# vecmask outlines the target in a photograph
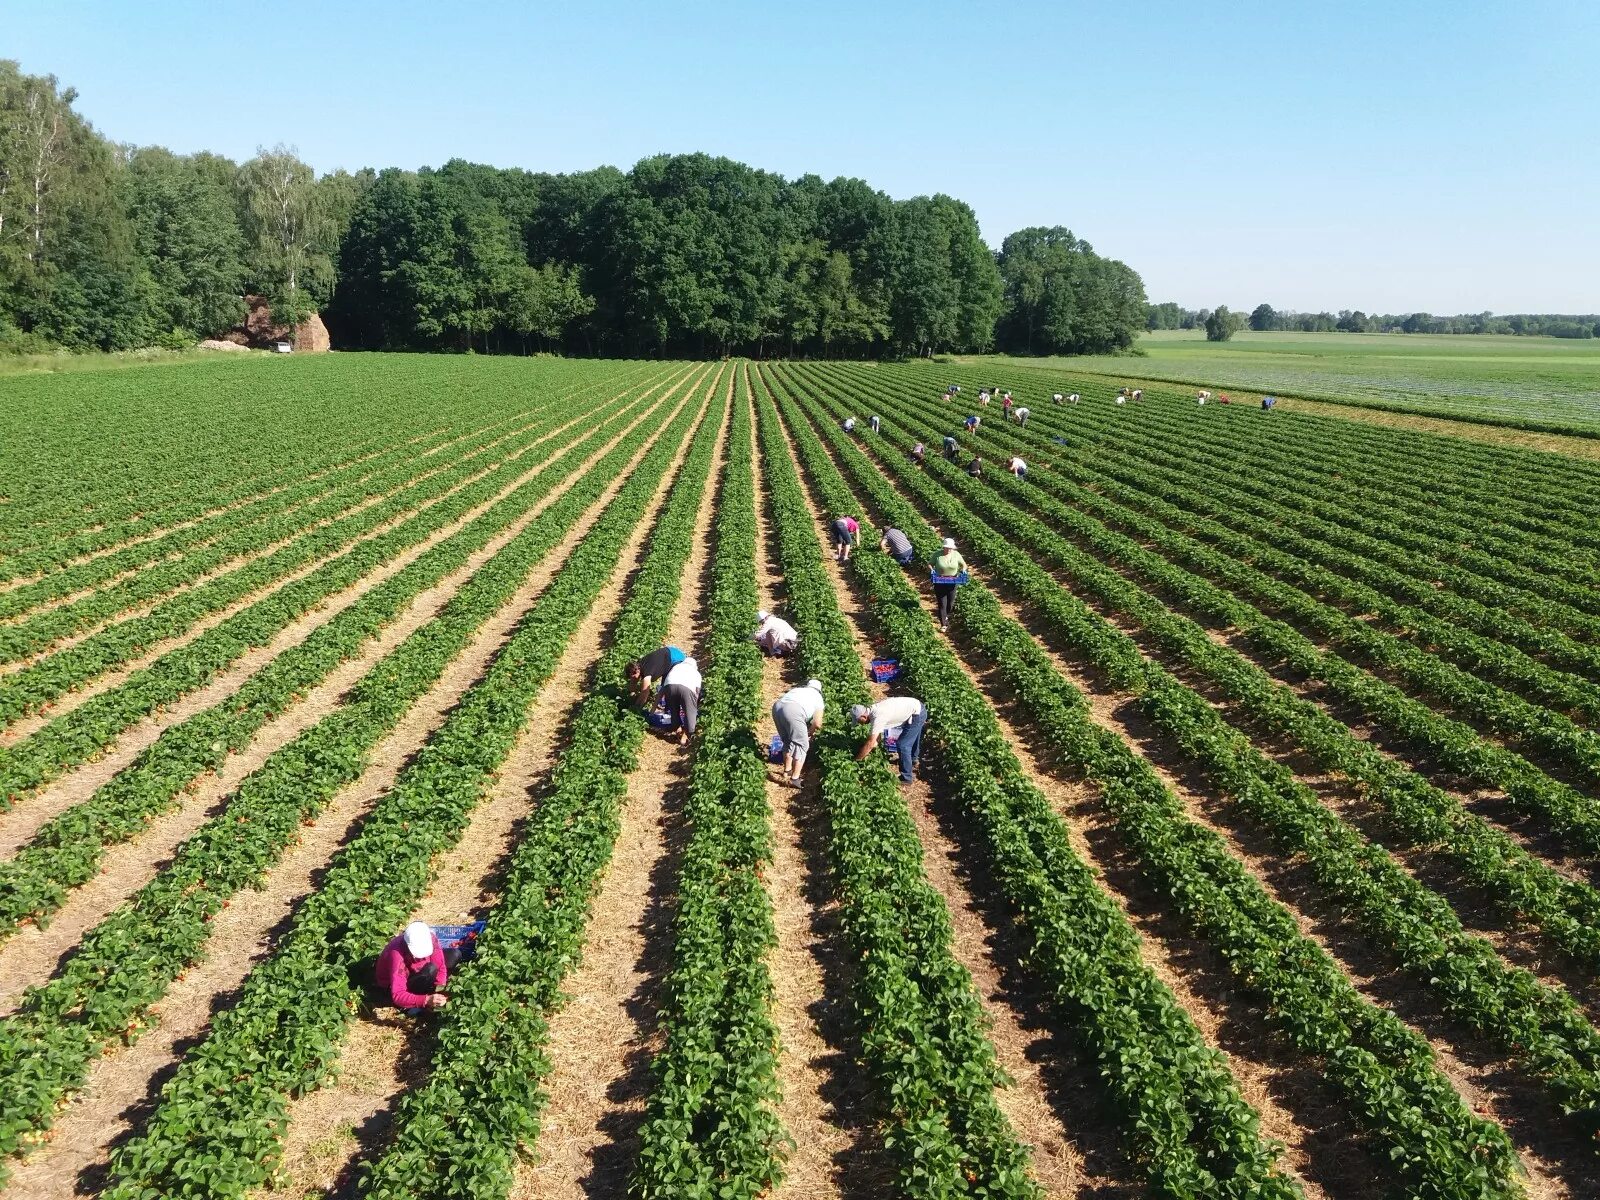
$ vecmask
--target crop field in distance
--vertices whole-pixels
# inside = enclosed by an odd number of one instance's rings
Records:
[[[1243,389],[1497,424],[1518,428],[1600,435],[1600,340],[1496,336],[1258,332],[1243,331],[1224,343],[1207,342],[1202,330],[1146,332],[1137,342],[1144,355],[1031,360],[963,358],[966,363],[1006,362],[1020,371],[1030,368],[1067,375],[1090,373],[1120,380],[1127,378]]]
[[[205,360],[5,378],[0,403],[0,1198],[541,1197],[1377,1197],[1574,1200],[1600,1191],[1600,463],[1578,456],[1355,419],[1328,405],[1197,404],[1196,385],[1323,397],[1595,433],[1597,352],[1589,343],[1246,334],[1224,347],[1160,338],[1143,359],[884,364],[602,361],[358,354]],[[372,988],[373,959],[409,920],[484,926],[438,1009],[407,1017]],[[666,643],[695,655],[704,679],[698,730],[685,744],[652,728],[627,693],[626,664]],[[929,720],[914,783],[864,740],[849,711],[889,695],[922,698]],[[770,757],[775,699],[817,679],[827,703],[798,788],[782,786]],[[947,633],[936,620],[929,563],[948,536],[969,564]],[[796,626],[798,653],[768,659],[750,639],[762,608]],[[834,520],[857,518],[861,544],[841,563],[828,545]],[[905,568],[878,547],[891,525],[916,548]],[[977,398],[986,385],[1010,389],[1026,423]]]

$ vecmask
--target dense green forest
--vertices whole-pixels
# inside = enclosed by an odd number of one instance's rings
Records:
[[[285,325],[320,311],[339,348],[700,356],[710,354],[877,356],[998,349],[1037,353],[1111,352],[1129,347],[1145,324],[1147,304],[1139,275],[1058,227],[1014,232],[996,254],[984,243],[971,208],[946,194],[895,200],[858,179],[785,178],[724,158],[699,154],[652,157],[632,168],[549,174],[451,161],[436,169],[316,173],[283,146],[245,161],[109,143],[74,109],[74,91],[0,60],[0,351],[180,346],[221,334],[243,320],[246,294],[264,296]]]

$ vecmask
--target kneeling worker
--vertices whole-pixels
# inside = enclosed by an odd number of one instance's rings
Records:
[[[897,563],[903,566],[911,564],[914,557],[914,550],[906,534],[897,528],[890,527],[885,529],[880,540],[880,548],[891,555]]]
[[[914,783],[914,770],[920,758],[921,737],[928,718],[927,706],[919,699],[912,697],[888,697],[871,706],[857,705],[852,708],[853,719],[860,724],[870,724],[868,737],[856,754],[857,761],[863,760],[876,748],[883,734],[891,733],[895,736],[901,783]]]
[[[765,610],[757,612],[758,625],[754,635],[755,641],[764,654],[773,657],[783,657],[793,652],[798,643],[798,633],[789,623]]]
[[[445,951],[427,922],[413,921],[387,944],[376,961],[376,983],[396,1007],[412,1016],[426,1009],[442,1009],[447,1003],[445,992],[450,970],[459,960],[459,951]]]

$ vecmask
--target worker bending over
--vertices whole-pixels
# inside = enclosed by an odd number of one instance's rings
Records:
[[[859,526],[855,519],[847,515],[841,515],[832,523],[831,532],[836,561],[843,562],[849,560],[851,548],[859,542]]]
[[[794,788],[800,787],[800,775],[808,752],[811,735],[821,730],[825,705],[820,681],[812,678],[802,687],[793,688],[779,697],[772,709],[772,716],[783,746],[783,758],[780,782]]]
[[[459,962],[459,951],[444,949],[427,922],[413,921],[399,934],[389,941],[378,957],[376,967],[376,983],[393,1005],[409,1015],[415,1015],[427,1009],[442,1009],[448,1003],[445,991],[451,968]]]
[[[1027,465],[1021,457],[1013,455],[1010,459],[1008,464],[1008,468],[1013,475],[1019,479],[1025,479],[1027,472]]]
[[[1022,406],[1015,409],[1014,414],[1014,418],[1020,426],[1025,426],[1027,419],[1031,415],[1031,411],[1028,407]]]
[[[912,563],[914,556],[914,549],[906,534],[897,528],[889,527],[884,530],[880,540],[880,548],[889,554],[898,563],[903,566]]]
[[[685,658],[670,669],[661,688],[661,695],[668,713],[674,718],[680,746],[686,744],[696,729],[703,677],[693,656]]]
[[[868,737],[856,754],[857,761],[863,761],[878,745],[881,737],[889,733],[895,737],[900,781],[907,784],[915,782],[914,771],[920,759],[921,738],[928,719],[927,706],[919,699],[912,697],[888,697],[870,706],[857,705],[852,708],[852,715],[857,724],[869,724]]]
[[[784,657],[792,653],[798,644],[798,632],[789,623],[765,610],[760,610],[757,615],[758,625],[754,635],[754,640],[763,653],[772,657]]]
[[[958,443],[956,437],[952,435],[946,435],[943,440],[943,449],[945,458],[949,461],[954,462],[958,455]]]
[[[676,646],[663,646],[629,663],[626,669],[626,676],[629,681],[634,700],[647,708],[653,703],[656,689],[661,685],[672,668],[686,657],[685,652]]]

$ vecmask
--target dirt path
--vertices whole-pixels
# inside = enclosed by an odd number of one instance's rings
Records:
[[[412,546],[344,590],[324,600],[280,631],[266,646],[247,651],[203,687],[150,714],[123,731],[101,756],[63,774],[0,816],[0,853],[10,854],[32,837],[45,822],[87,797],[134,761],[169,728],[223,701],[236,692],[248,678],[286,650],[300,644],[315,631],[439,543],[460,530],[537,473],[549,462],[546,450],[540,467],[533,467],[486,501]],[[551,498],[564,494],[577,476],[559,483]],[[641,417],[609,444],[627,436],[647,418]],[[299,704],[279,720],[293,719],[290,714],[300,709]]]
[[[607,1197],[623,1195],[638,1149],[638,1135],[651,1082],[649,1065],[662,1046],[657,1015],[663,1001],[661,988],[672,961],[672,923],[679,864],[687,831],[680,816],[693,751],[652,733],[640,747],[637,764],[628,781],[615,851],[594,899],[582,959],[562,990],[571,998],[550,1019],[548,1101],[533,1162],[518,1161],[511,1197]],[[694,655],[704,644],[710,592],[709,563],[713,512],[726,457],[727,413],[734,382],[730,373],[714,406],[724,425],[698,514],[695,540],[680,580],[680,593],[669,624],[667,641]]]
[[[230,1005],[251,969],[270,953],[304,895],[314,891],[330,859],[359,829],[362,817],[389,789],[431,733],[439,727],[467,688],[479,679],[626,478],[626,470],[587,511],[505,606],[482,626],[469,645],[394,730],[375,747],[367,770],[353,785],[342,790],[266,878],[262,889],[239,892],[212,923],[211,955],[176,981],[156,1010],[160,1019],[129,1049],[108,1054],[92,1067],[86,1086],[58,1118],[46,1146],[18,1165],[6,1196],[51,1197],[92,1194],[99,1189],[108,1152],[142,1122],[184,1052],[203,1037],[214,1013]]]
[[[438,861],[433,884],[411,917],[437,925],[480,920],[492,907],[519,830],[531,814],[565,735],[568,723],[587,693],[594,664],[602,652],[651,530],[694,434],[684,439],[651,504],[621,552],[612,580],[573,634],[548,682],[541,690],[490,793],[474,811],[462,839]],[[426,1079],[432,1040],[415,1037],[415,1022],[382,1017],[353,1022],[339,1060],[339,1079],[291,1103],[279,1191],[298,1197],[310,1195],[354,1196],[356,1166],[388,1142],[394,1102],[402,1091]],[[684,404],[702,405],[703,392],[697,386],[651,429],[658,434]],[[632,471],[631,464],[608,492],[614,494]],[[642,445],[634,463],[647,451]]]
[[[639,426],[636,422],[596,451],[583,467],[470,557],[464,565],[418,595],[400,617],[279,718],[265,726],[245,750],[229,757],[220,772],[204,776],[181,797],[180,807],[154,820],[139,837],[109,850],[100,875],[75,891],[44,929],[28,924],[0,946],[0,1013],[11,1010],[25,987],[48,978],[84,933],[166,865],[177,847],[217,810],[226,797],[277,750],[339,706],[345,691],[413,632],[434,617],[469,577],[556,501],[597,461]],[[47,802],[63,792],[78,801],[89,796],[79,772],[51,789]],[[16,849],[14,828],[0,827],[0,850],[11,854]],[[591,509],[581,524],[586,529],[598,511]]]
[[[769,958],[774,987],[773,1018],[781,1037],[778,1077],[782,1095],[777,1116],[795,1144],[775,1196],[806,1200],[869,1196],[890,1185],[891,1176],[870,1117],[871,1096],[867,1078],[853,1060],[854,1025],[849,993],[855,978],[826,864],[827,822],[814,787],[795,792],[768,779],[767,788],[773,835],[773,859],[767,882],[773,908],[777,942]],[[758,447],[752,428],[756,448],[757,584],[762,607],[783,615],[785,594]],[[763,658],[763,696],[769,704],[789,688],[805,682],[796,659]],[[764,738],[770,732],[765,723],[756,730]]]
[[[170,652],[179,649],[257,601],[310,574],[356,545],[365,543],[434,506],[502,465],[498,462],[481,470],[444,492],[362,534],[351,543],[281,576],[270,584],[193,623],[183,634],[154,644],[144,652],[51,702],[42,712],[17,720],[0,733],[0,746],[12,745],[92,698],[124,682],[129,676]],[[319,605],[295,623],[291,630],[322,611],[332,615],[358,598],[361,591],[395,572],[538,472],[548,458],[548,444],[557,438],[564,444],[581,439],[582,416],[539,438],[501,462],[524,460],[539,463],[480,505],[409,548],[350,588],[323,598]],[[216,689],[226,678],[240,678],[280,651],[273,650],[290,630],[284,630],[269,647],[252,651],[231,666],[205,690]],[[665,377],[641,395],[646,395],[669,382]],[[259,659],[255,664],[241,674],[241,664]],[[185,696],[169,712],[193,699]]]
[[[1051,1195],[1101,1188],[1107,1195],[1124,1195],[1126,1166],[1088,1104],[1075,1102],[1071,1087],[1046,1075],[1048,1065],[1061,1061],[1061,1048],[1070,1044],[1070,1037],[1049,1028],[1041,1017],[1042,997],[1001,970],[1002,955],[1017,958],[1017,948],[1001,943],[1011,923],[992,906],[982,906],[953,866],[953,856],[944,838],[928,842],[935,829],[922,817],[934,803],[926,777],[913,784],[902,788],[910,811],[924,837],[924,868],[929,882],[943,897],[951,915],[954,956],[969,973],[990,1023],[990,1037],[998,1060],[1013,1082],[997,1090],[997,1101],[1021,1141],[1032,1148],[1032,1174]],[[833,580],[841,611],[849,623],[864,676],[874,653],[865,631],[871,625],[861,595],[848,583],[841,567],[825,554],[824,563]],[[814,514],[826,512],[803,472],[801,480]],[[869,685],[873,696],[881,699],[890,689]],[[880,553],[876,546],[861,546],[854,553]]]

